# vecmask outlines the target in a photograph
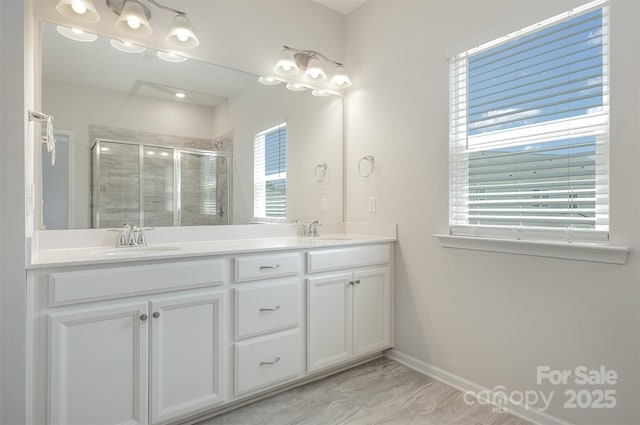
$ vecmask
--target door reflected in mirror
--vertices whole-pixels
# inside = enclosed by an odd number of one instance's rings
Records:
[[[191,59],[181,62],[166,62],[152,49],[128,53],[115,49],[109,38],[100,36],[94,43],[83,43],[65,38],[56,31],[56,25],[44,22],[42,26],[42,110],[55,118],[54,124],[59,146],[56,166],[52,168],[46,149],[36,151],[42,158],[42,179],[38,179],[43,203],[40,213],[44,229],[120,227],[124,224],[147,226],[242,224],[268,221],[285,222],[293,218],[342,221],[343,201],[343,104],[339,96],[316,97],[307,92],[291,92],[284,87],[258,84],[259,76]],[[287,129],[276,132],[282,141],[260,145],[257,141],[273,128]],[[319,163],[327,163],[326,178],[318,182],[313,173]],[[96,146],[115,149],[107,155],[95,150]]]

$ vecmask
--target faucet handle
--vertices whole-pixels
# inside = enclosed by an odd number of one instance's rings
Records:
[[[310,227],[309,232],[311,237],[319,237],[319,227],[323,225],[321,221],[317,220],[314,220],[310,225]]]
[[[147,246],[146,236],[144,232],[154,230],[154,228],[152,227],[145,227],[143,228],[138,228],[136,241],[136,245],[141,246]]]

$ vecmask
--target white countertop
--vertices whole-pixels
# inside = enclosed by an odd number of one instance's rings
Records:
[[[190,258],[203,256],[236,254],[257,251],[263,252],[268,251],[321,248],[345,246],[395,241],[395,237],[343,234],[323,235],[317,238],[283,237],[267,237],[251,239],[239,239],[153,244],[148,247],[128,247],[124,248],[106,247],[91,247],[35,250],[32,254],[31,262],[27,265],[27,269],[34,269],[59,266],[74,266],[118,263],[162,259],[169,259]]]

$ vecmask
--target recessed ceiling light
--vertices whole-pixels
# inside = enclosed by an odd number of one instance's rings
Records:
[[[179,92],[175,93],[175,96],[182,99],[185,98],[186,98],[186,94],[182,92]]]
[[[287,89],[291,91],[303,91],[307,90],[307,87],[297,83],[288,83],[286,86]]]
[[[275,78],[271,77],[260,76],[259,79],[258,79],[261,84],[266,85],[278,85],[282,83],[282,81]]]
[[[127,53],[143,53],[146,49],[145,47],[137,45],[127,41],[123,41],[112,39],[110,41],[111,46],[120,51]]]
[[[170,53],[161,51],[157,51],[157,56],[161,59],[168,62],[175,62],[173,63],[183,62],[188,60],[188,58],[178,55],[174,53]]]
[[[76,28],[71,28],[59,25],[57,28],[58,33],[59,33],[65,37],[71,39],[75,41],[86,42],[92,42],[97,40],[97,35],[90,33],[84,32],[83,30]]]

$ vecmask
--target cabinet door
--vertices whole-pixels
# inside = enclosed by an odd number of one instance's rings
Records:
[[[308,315],[307,319],[308,345],[308,371],[312,372],[352,358],[352,325],[351,272],[322,277],[307,279]]]
[[[150,382],[151,420],[153,424],[165,423],[177,418],[215,405],[223,401],[221,375],[222,377],[222,327],[223,293],[212,293],[198,296],[176,296],[151,302],[151,377]]]
[[[50,314],[49,319],[50,362],[49,367],[50,382],[49,419],[50,424],[146,424],[148,405],[147,392],[148,348],[147,303],[125,305],[121,304],[106,308],[78,309],[64,314]]]
[[[354,357],[390,347],[391,341],[391,289],[388,268],[376,268],[353,273],[355,284],[353,294],[353,321],[354,325],[353,344]]]

